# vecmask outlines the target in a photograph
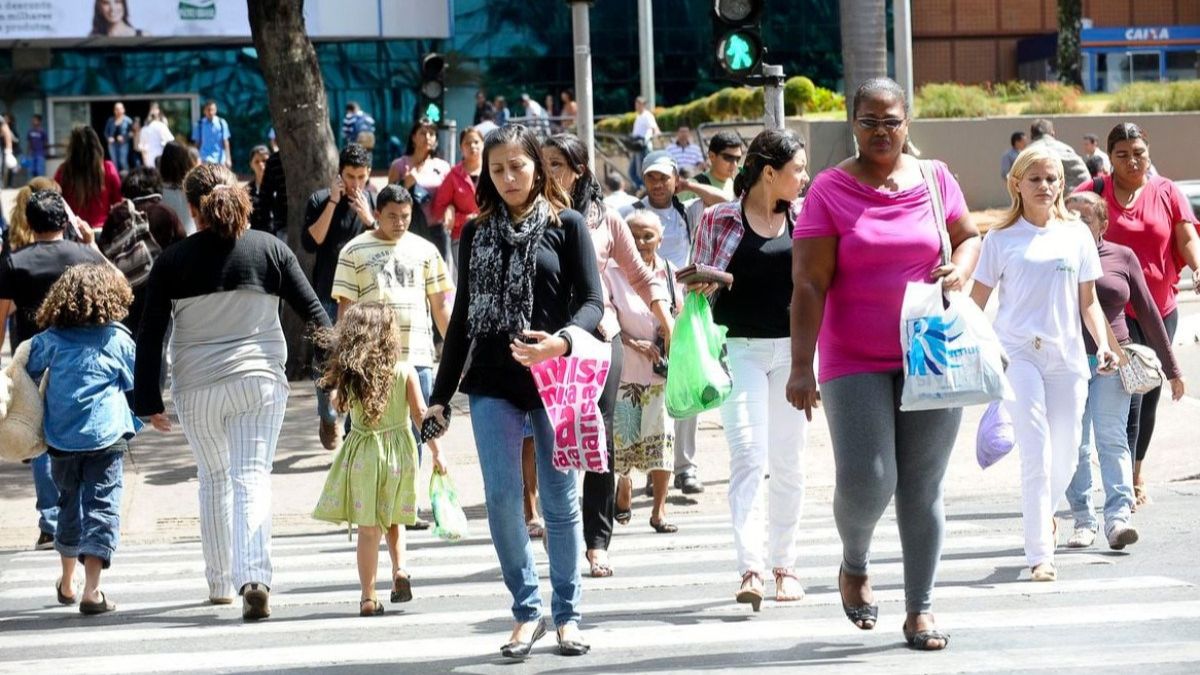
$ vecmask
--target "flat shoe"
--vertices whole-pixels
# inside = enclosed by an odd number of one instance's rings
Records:
[[[805,595],[802,585],[798,594],[792,595],[784,594],[782,590],[787,579],[793,580],[800,586],[800,579],[791,568],[774,568],[773,572],[776,588],[775,602],[793,602],[803,600]]]
[[[500,650],[502,656],[514,659],[525,659],[530,653],[534,644],[546,634],[547,630],[543,621],[539,621],[529,641],[525,642],[517,641],[510,642],[502,646]]]
[[[67,596],[62,592],[61,583],[61,577],[55,584],[57,599],[59,604],[67,606],[76,604],[79,599],[75,596]]]
[[[226,597],[210,596],[208,599],[208,603],[212,605],[230,605],[234,602],[232,597]]]
[[[114,611],[116,608],[116,604],[109,601],[103,591],[99,591],[100,598],[100,602],[92,603],[94,602],[83,601],[79,603],[79,610],[81,614],[88,615],[97,615]]]
[[[411,580],[407,573],[402,570],[396,574],[393,580],[394,584],[390,596],[391,603],[402,603],[411,601],[413,598],[411,587]]]
[[[243,603],[243,620],[248,621],[255,621],[269,618],[271,614],[269,603],[269,591],[266,586],[256,583],[251,583],[244,586],[242,591]]]
[[[1035,582],[1051,582],[1056,581],[1057,577],[1056,569],[1054,565],[1050,563],[1041,563],[1031,568],[1031,580]]]
[[[936,651],[944,649],[948,647],[950,638],[947,634],[935,628],[911,633],[906,629],[902,629],[906,642],[910,648],[926,651]],[[942,641],[942,646],[938,647],[929,645],[930,640],[937,640]]]
[[[559,654],[563,656],[579,656],[586,655],[590,650],[590,645],[580,640],[563,640],[561,630],[558,633],[558,640]]]
[[[385,610],[383,605],[373,598],[365,598],[360,601],[360,617],[366,617],[382,615]]]

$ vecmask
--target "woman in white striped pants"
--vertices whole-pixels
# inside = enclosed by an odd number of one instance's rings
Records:
[[[170,346],[173,372],[172,392],[180,422],[197,462],[202,543],[211,603],[231,604],[235,590],[243,596],[243,619],[252,620],[268,618],[272,569],[270,560],[271,470],[289,391],[284,369],[288,351],[277,311],[281,297],[310,322],[327,328],[329,320],[291,251],[275,237],[249,229],[250,199],[228,168],[205,164],[190,171],[183,185],[198,233],[168,248],[156,261],[149,280],[145,314],[139,338],[135,375],[135,411],[166,424],[159,380],[162,365],[161,346],[168,321],[174,320]]]

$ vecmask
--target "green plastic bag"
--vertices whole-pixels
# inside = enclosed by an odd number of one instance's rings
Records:
[[[687,294],[682,311],[676,321],[669,357],[666,387],[666,402],[669,415],[677,419],[689,418],[717,407],[730,395],[732,385],[726,361],[726,328],[714,323],[710,305],[706,296],[694,291]]]
[[[444,474],[434,472],[431,477],[430,486],[430,499],[434,516],[435,524],[433,531],[437,537],[452,541],[458,540],[470,536],[467,518],[459,503],[456,489],[453,482],[448,473]]]

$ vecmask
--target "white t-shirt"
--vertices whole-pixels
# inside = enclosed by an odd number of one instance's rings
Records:
[[[652,112],[647,108],[638,114],[633,125],[632,135],[636,137],[644,138],[648,140],[652,139],[654,131],[657,127],[656,120]]]
[[[662,242],[659,249],[659,254],[673,265],[677,269],[688,265],[691,252],[691,243],[688,235],[686,221],[672,205],[664,209],[650,207],[650,210],[658,215],[664,226]]]
[[[1097,279],[1103,274],[1095,242],[1088,228],[1079,221],[1053,221],[1042,229],[1022,218],[1007,229],[990,231],[984,239],[979,261],[973,276],[975,280],[999,291],[995,330],[1005,349],[1012,353],[1034,348],[1035,340],[1040,339],[1041,349],[1055,349],[1071,369],[1086,378],[1090,374],[1081,332],[1079,285]]]
[[[148,164],[153,165],[155,160],[162,155],[164,146],[175,139],[166,123],[161,120],[154,120],[143,128],[139,137],[139,149],[145,154],[144,159]]]

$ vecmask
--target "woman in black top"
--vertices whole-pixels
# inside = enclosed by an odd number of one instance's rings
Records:
[[[162,345],[169,321],[173,321],[170,348],[172,359],[172,397],[181,425],[198,464],[201,539],[211,604],[231,604],[235,590],[243,596],[243,618],[251,621],[268,617],[271,580],[271,469],[289,392],[285,369],[287,347],[279,316],[279,300],[283,299],[310,324],[328,328],[329,320],[292,251],[270,234],[249,230],[251,201],[230,170],[220,165],[206,164],[189,171],[184,183],[189,205],[200,231],[168,248],[156,259],[147,284],[146,306],[136,347],[134,413],[151,419],[156,428],[169,427],[161,391]]]
[[[561,653],[569,655],[589,651],[578,630],[580,591],[579,559],[582,553],[582,522],[574,471],[560,472],[552,467],[553,433],[528,366],[569,353],[571,344],[563,329],[572,326],[592,334],[601,319],[603,308],[596,258],[587,226],[579,213],[566,209],[567,197],[543,169],[537,137],[524,126],[512,125],[489,133],[483,152],[483,170],[478,187],[479,216],[466,224],[461,238],[458,290],[445,342],[442,360],[426,417],[446,426],[445,412],[458,385],[470,349],[470,363],[460,387],[470,398],[471,419],[484,481],[489,526],[505,582],[513,598],[515,625],[509,642],[500,649],[504,656],[522,658],[545,632],[537,574],[523,513],[521,459],[524,422],[528,416],[533,429],[553,593],[552,611]]]
[[[715,322],[728,327],[728,360],[734,389],[720,410],[730,451],[729,498],[741,585],[736,596],[738,602],[750,603],[757,612],[764,594],[764,578],[769,567],[774,578],[776,601],[799,601],[805,593],[794,571],[804,483],[802,458],[806,426],[804,415],[789,404],[784,393],[791,368],[789,312],[792,292],[791,236],[800,193],[808,181],[807,158],[802,141],[789,131],[766,130],[754,138],[747,151],[745,166],[733,183],[738,200],[708,208],[698,226],[693,261],[722,268],[733,275],[734,283],[716,296],[713,311]],[[770,475],[767,539],[756,507],[766,473]]]

